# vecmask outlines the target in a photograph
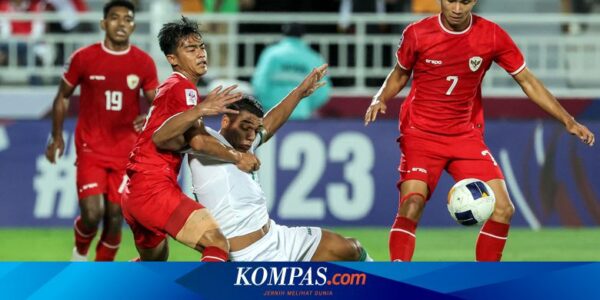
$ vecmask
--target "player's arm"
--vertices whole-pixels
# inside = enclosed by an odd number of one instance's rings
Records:
[[[195,154],[200,154],[210,156],[219,160],[235,164],[241,170],[245,172],[249,172],[258,170],[260,166],[260,162],[256,156],[250,153],[240,152],[223,144],[214,137],[208,133],[202,123],[197,123],[185,133],[185,141],[189,148],[188,152]]]
[[[594,144],[595,138],[593,133],[585,126],[577,122],[574,117],[569,114],[564,108],[548,90],[544,85],[532,72],[525,68],[524,70],[514,76],[515,81],[520,85],[522,89],[529,98],[540,107],[565,125],[567,131],[581,139],[585,143],[591,146]]]
[[[57,156],[60,157],[64,154],[64,141],[62,135],[64,120],[67,116],[69,103],[69,98],[73,93],[76,87],[69,85],[63,78],[59,84],[59,88],[53,102],[52,113],[52,128],[51,137],[46,150],[46,157],[51,163],[55,163]]]
[[[157,147],[164,150],[171,150],[174,142],[182,139],[183,134],[204,116],[216,115],[222,113],[239,113],[226,107],[242,98],[240,93],[231,93],[237,86],[233,85],[223,90],[219,87],[215,88],[207,95],[206,99],[192,108],[171,117],[160,127],[152,134],[152,140]]]
[[[145,123],[145,120],[147,115],[145,114],[141,114],[136,117],[133,122],[134,130],[137,132],[141,132]],[[151,89],[149,90],[145,90],[143,91],[144,97],[148,102],[151,106],[156,94],[156,89]]]
[[[262,143],[266,142],[288,119],[291,114],[301,100],[311,95],[316,90],[325,85],[326,81],[321,81],[327,72],[328,64],[324,64],[314,69],[305,78],[305,79],[283,99],[266,114],[263,120],[263,124],[264,130]]]
[[[379,112],[385,114],[387,107],[385,103],[397,95],[406,85],[410,79],[411,71],[403,69],[399,64],[396,64],[393,70],[388,75],[379,90],[373,98],[371,103],[366,112],[364,120],[365,122],[365,127],[369,123],[375,121]]]

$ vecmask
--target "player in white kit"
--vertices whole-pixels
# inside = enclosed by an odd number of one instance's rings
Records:
[[[207,156],[190,155],[189,161],[192,175],[194,193],[198,201],[209,210],[220,226],[223,233],[230,243],[230,260],[235,261],[372,261],[358,241],[352,238],[345,238],[338,234],[316,227],[290,227],[279,225],[269,218],[265,194],[257,180],[256,172],[245,173],[232,164],[224,163]],[[312,72],[276,106],[263,117],[264,113],[261,105],[252,96],[245,96],[239,101],[231,105],[232,109],[238,110],[239,114],[227,114],[222,117],[220,132],[205,127],[207,131],[225,145],[240,151],[254,153],[257,147],[264,143],[283,125],[299,102],[326,83],[321,81],[327,70],[327,65],[323,65]]]

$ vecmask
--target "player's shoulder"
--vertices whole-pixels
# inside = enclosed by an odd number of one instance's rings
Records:
[[[179,91],[183,91],[184,93],[188,90],[192,90],[197,91],[195,85],[190,82],[183,74],[177,72],[173,72],[158,88],[159,94],[157,97],[160,95],[163,96],[169,93],[176,93]]]
[[[152,60],[152,58],[148,53],[137,46],[132,44],[130,47],[131,47],[130,53],[134,56],[139,57],[143,59],[148,59]]]
[[[439,15],[434,15],[432,16],[426,17],[424,18],[411,23],[406,27],[406,30],[411,30],[428,29],[432,27],[433,26],[437,26],[438,24]]]
[[[102,51],[101,47],[100,42],[92,44],[85,46],[84,46],[74,51],[71,55],[72,58],[78,56],[82,57],[86,57],[91,55],[95,55]]]
[[[499,27],[500,26],[496,23],[488,19],[478,15],[474,14],[472,14],[472,23],[474,27],[478,27],[493,28]]]

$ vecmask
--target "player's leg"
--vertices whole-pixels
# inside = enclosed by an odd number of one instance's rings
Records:
[[[336,233],[323,229],[321,239],[317,248],[311,260],[312,261],[373,261],[368,255],[366,251],[356,239],[352,238],[346,238]]]
[[[178,241],[192,248],[197,250],[203,254],[201,261],[206,262],[224,262],[228,260],[229,254],[229,245],[227,240],[220,230],[216,221],[206,208],[202,207],[199,203],[189,198],[179,191],[181,199],[166,223],[165,230]]]
[[[120,171],[113,171],[108,174],[108,179],[107,188],[108,192],[105,202],[105,212],[103,218],[103,228],[100,240],[98,242],[96,250],[96,261],[113,261],[120,246],[122,231],[122,224],[123,218],[121,208],[121,194],[123,191],[128,180],[124,173],[124,169]]]
[[[501,179],[494,179],[486,182],[494,192],[496,200],[494,211],[489,219],[484,224],[478,236],[476,247],[476,261],[500,261],[508,235],[511,220],[515,210],[514,206],[510,199],[506,186],[505,181]]]
[[[140,245],[136,244],[136,248],[139,254],[139,261],[167,261],[169,256],[169,252],[168,241],[165,237],[156,246],[148,248]]]
[[[75,245],[71,260],[74,261],[86,261],[90,245],[97,233],[98,228],[104,212],[103,198],[102,194],[95,194],[79,199],[80,215],[74,220],[74,227]]]
[[[77,175],[76,175],[80,212],[74,223],[75,247],[73,253],[72,260],[78,261],[85,260],[91,243],[95,236],[99,225],[102,220],[104,213],[104,198],[103,196],[106,191],[106,172],[100,164],[98,160],[88,155],[78,153],[76,168]]]
[[[452,161],[448,167],[448,171],[453,177],[457,181],[467,178],[476,178],[485,181],[492,189],[495,195],[496,202],[494,211],[491,216],[484,224],[478,236],[476,247],[476,261],[500,261],[508,235],[511,219],[514,212],[514,206],[510,200],[502,172],[494,158],[480,136],[474,136],[461,139],[453,149],[457,159]]]
[[[435,187],[447,160],[444,153],[440,153],[445,147],[443,139],[431,138],[408,134],[404,134],[399,140],[402,154],[399,170],[401,175],[398,183],[399,195],[398,212],[390,231],[389,242],[390,261],[411,261],[416,244],[416,229],[426,203]]]

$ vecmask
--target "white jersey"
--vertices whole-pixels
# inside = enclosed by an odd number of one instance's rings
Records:
[[[269,217],[267,208],[266,197],[258,181],[256,172],[248,173],[239,170],[236,165],[222,162],[210,157],[189,154],[189,163],[192,175],[193,191],[199,203],[208,209],[217,221],[224,235],[228,238],[245,235],[259,229],[269,221]],[[206,131],[225,145],[231,146],[229,142],[218,132],[206,126]],[[258,134],[249,151],[252,154],[261,143],[262,136]]]

